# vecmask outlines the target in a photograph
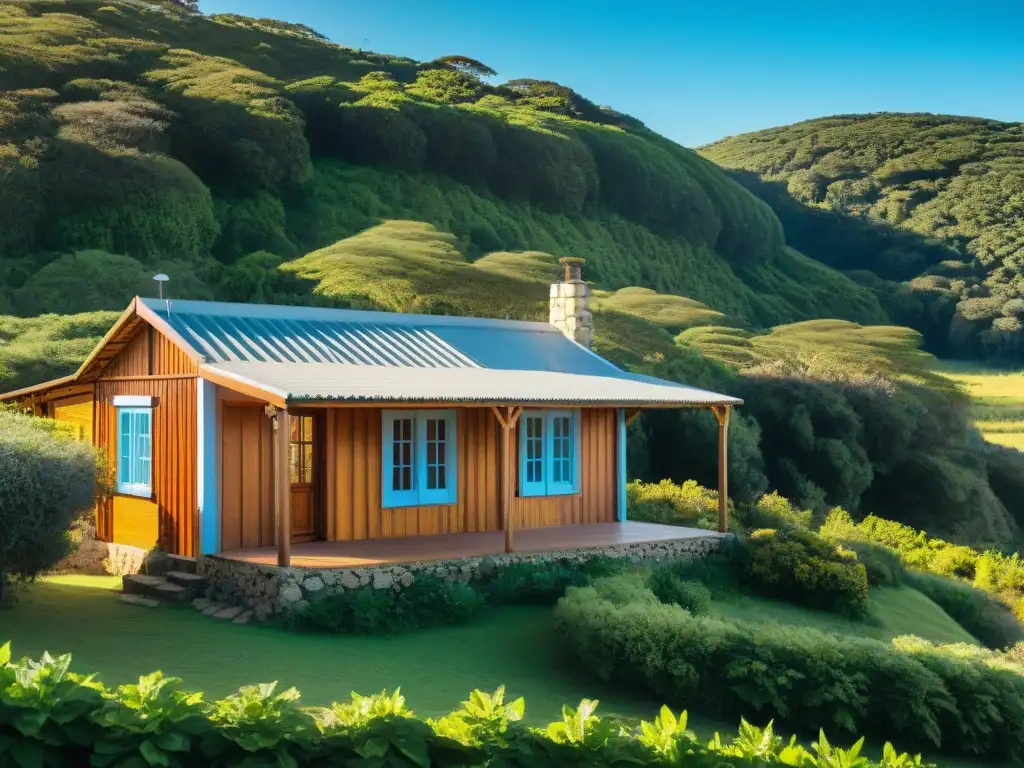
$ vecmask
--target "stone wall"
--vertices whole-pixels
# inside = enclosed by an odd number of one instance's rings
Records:
[[[70,571],[97,574],[127,575],[139,573],[146,559],[147,551],[138,547],[121,544],[108,543],[97,539],[95,528],[92,522],[84,522],[72,532],[72,536],[80,540],[77,549],[53,568],[56,573]]]
[[[549,322],[563,332],[564,335],[589,349],[593,341],[593,321],[589,306],[590,286],[580,280],[569,281],[550,285],[549,312]]]
[[[685,556],[701,557],[718,548],[727,537],[717,533],[709,532],[691,538],[588,549],[576,549],[529,553],[500,554],[455,560],[331,569],[319,568],[281,568],[207,556],[198,558],[198,573],[206,578],[209,587],[207,596],[212,600],[253,610],[257,619],[263,621],[273,615],[300,611],[320,596],[367,588],[401,590],[413,584],[418,574],[426,573],[455,581],[471,582],[487,578],[501,565],[517,562],[542,563],[556,561],[580,563],[598,556],[625,558],[637,563]]]

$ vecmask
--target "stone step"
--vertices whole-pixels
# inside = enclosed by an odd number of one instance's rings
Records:
[[[197,562],[196,558],[177,555],[167,555],[168,570],[176,572],[195,574],[197,573]]]
[[[183,587],[190,591],[190,598],[201,597],[205,594],[207,586],[207,582],[204,576],[193,573],[172,570],[166,572],[164,576],[168,581]]]
[[[171,583],[165,577],[142,574],[135,574],[122,577],[122,589],[124,593],[143,596],[166,602],[187,602],[191,596],[188,589],[177,584]]]
[[[122,594],[117,597],[120,602],[143,607],[154,608],[160,606],[160,601],[147,597],[135,594]]]

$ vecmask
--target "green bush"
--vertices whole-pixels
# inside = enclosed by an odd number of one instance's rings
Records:
[[[718,491],[702,487],[695,480],[687,480],[680,486],[665,478],[657,483],[646,483],[636,480],[629,482],[627,486],[627,503],[630,519],[655,523],[696,527],[718,531]]]
[[[867,573],[868,582],[870,586],[898,586],[904,581],[905,569],[899,557],[888,548],[868,542],[854,540],[841,542],[841,546],[856,553],[858,561],[863,564]]]
[[[400,592],[370,587],[324,596],[287,621],[295,628],[340,633],[373,634],[393,633],[422,628],[463,623],[479,615],[484,609],[484,600],[477,590],[467,584],[449,581],[434,575],[422,573],[417,575],[414,583]]]
[[[867,612],[868,580],[865,568],[851,553],[844,553],[831,543],[812,533],[794,528],[787,530],[763,529],[755,531],[739,542],[738,555],[743,582],[750,591],[771,597],[797,602],[851,616],[860,616]]]
[[[990,648],[1004,648],[1024,640],[1024,628],[1007,607],[983,591],[949,577],[912,571],[907,573],[907,583],[927,596],[977,639]]]
[[[603,679],[643,690],[670,703],[699,699],[710,714],[753,712],[801,727],[814,723],[846,733],[863,732],[875,737],[981,755],[1005,762],[1024,759],[1024,668],[991,651],[915,644],[911,649],[874,640],[833,635],[805,627],[756,626],[710,617],[696,617],[677,606],[657,603],[648,589],[645,596],[625,577],[614,577],[586,587],[570,589],[554,610],[560,636],[579,665]],[[634,600],[610,600],[606,594],[624,590],[607,582],[626,582]]]
[[[812,523],[813,511],[809,509],[799,509],[775,490],[760,497],[754,504],[742,508],[738,513],[736,522],[747,530],[768,529],[786,529],[790,528],[809,529]]]
[[[914,584],[941,605],[943,600],[955,608],[946,611],[961,623],[956,611],[978,630],[965,625],[978,639],[992,647],[1002,647],[1016,637],[1024,637],[1024,564],[1018,553],[1007,555],[991,550],[980,553],[966,546],[953,544],[902,524],[870,515],[857,524],[845,511],[838,509],[831,512],[820,529],[821,535],[833,540],[847,540],[853,548],[865,545],[874,545],[895,553],[905,567],[947,578],[928,579],[926,573],[915,574]],[[983,599],[986,592],[990,599]],[[1001,610],[1004,605],[1010,611]]]
[[[810,751],[775,734],[770,723],[764,730],[742,721],[736,737],[717,735],[703,744],[688,729],[685,711],[678,717],[664,706],[655,720],[626,725],[596,715],[597,701],[583,699],[578,707],[563,706],[562,718],[540,728],[524,725],[524,699],[506,701],[503,686],[493,692],[473,691],[459,709],[436,719],[418,719],[398,690],[365,697],[352,692],[350,700],[318,708],[301,707],[298,690],[277,691],[275,683],[247,686],[225,699],[205,702],[202,693],[183,690],[180,680],[158,672],[140,677],[137,683],[109,689],[92,677],[70,672],[70,655],[10,662],[10,644],[0,646],[0,764],[16,766],[162,766],[166,768],[264,766],[349,766],[353,768],[503,765],[509,768],[622,765],[697,768],[808,766],[823,768],[905,768],[922,765],[920,758],[898,753],[887,743],[880,763],[858,757],[863,739],[847,751],[832,747],[822,731]]]
[[[584,585],[594,578],[611,575],[620,571],[625,567],[625,560],[599,556],[581,562],[561,561],[549,561],[540,563],[526,562],[514,562],[500,566],[480,587],[489,603],[497,605],[516,604],[552,604],[560,598],[568,587]]]
[[[707,614],[711,603],[711,592],[704,584],[696,580],[681,580],[672,568],[663,566],[652,570],[647,580],[647,585],[661,603],[678,605],[696,616]]]
[[[71,439],[56,422],[28,416],[0,406],[0,601],[4,596],[5,585],[15,581],[29,580],[53,566],[72,551],[73,545],[69,532],[73,522],[90,510],[96,499],[101,475],[99,457],[90,445]]]
[[[585,585],[593,579],[618,574],[625,566],[626,560],[600,556],[581,561],[515,562],[499,566],[480,581],[473,583],[453,581],[428,573],[417,573],[413,583],[399,592],[389,589],[377,589],[371,586],[324,596],[312,602],[300,612],[288,618],[285,624],[296,629],[337,633],[378,634],[397,633],[416,629],[465,623],[479,616],[489,605],[534,604],[551,605],[561,598],[569,586]]]

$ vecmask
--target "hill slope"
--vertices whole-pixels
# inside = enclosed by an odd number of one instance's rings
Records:
[[[735,176],[773,206],[794,246],[838,269],[867,271],[856,277],[876,290],[893,320],[919,328],[933,352],[963,357],[990,357],[1013,361],[1024,360],[1024,123],[1007,123],[977,118],[913,114],[873,114],[824,118],[729,138],[704,147],[700,153],[725,167],[741,171]]]
[[[768,207],[700,156],[651,133],[638,121],[597,106],[558,84],[521,80],[494,87],[480,78],[483,65],[462,59],[424,63],[336,46],[304,27],[234,16],[196,17],[176,7],[137,2],[30,0],[0,6],[0,312],[31,316],[42,312],[115,308],[157,268],[173,276],[177,295],[293,300],[300,287],[266,278],[274,263],[329,244],[392,216],[431,222],[458,236],[471,258],[495,250],[540,250],[589,258],[588,276],[609,290],[636,284],[693,297],[756,327],[827,315],[865,322],[887,320],[871,292],[785,247],[780,223]],[[78,285],[66,306],[59,285]],[[100,250],[132,258],[138,265],[101,255]]]

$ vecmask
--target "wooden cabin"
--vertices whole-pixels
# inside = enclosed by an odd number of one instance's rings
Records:
[[[641,409],[693,407],[712,409],[719,422],[721,529],[725,530],[727,423],[734,398],[627,372],[589,351],[588,288],[567,269],[566,281],[552,285],[551,323],[310,308],[136,298],[74,375],[0,395],[0,400],[20,402],[38,414],[73,422],[81,435],[106,451],[116,491],[96,512],[100,539],[189,556],[271,547],[280,565],[290,563],[292,543],[335,542],[501,531],[507,552],[515,547],[514,530],[626,521],[626,425]]]

